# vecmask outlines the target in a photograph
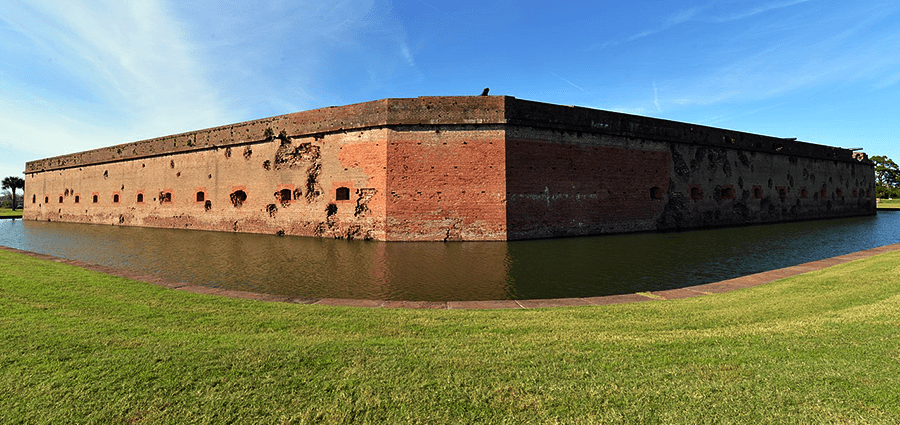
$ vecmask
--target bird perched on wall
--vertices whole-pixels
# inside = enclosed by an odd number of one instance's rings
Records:
[[[484,89],[481,94],[481,96],[488,96],[489,90],[489,88],[484,88]]]

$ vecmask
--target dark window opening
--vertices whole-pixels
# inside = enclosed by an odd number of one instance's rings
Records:
[[[138,193],[137,196],[137,202],[140,203],[144,202],[143,194],[142,193]]]
[[[786,195],[787,193],[785,188],[783,187],[779,187],[778,190],[778,194],[780,199],[782,200],[786,199]]]
[[[336,200],[349,200],[350,198],[350,189],[346,187],[340,187],[336,189]]]
[[[723,187],[721,191],[721,198],[724,199],[734,199],[735,195],[735,191],[733,187]]]
[[[98,203],[98,195],[93,195],[92,200],[93,203]]]
[[[62,203],[63,201],[63,196],[59,196],[59,203]]]
[[[807,188],[803,187],[802,189],[801,187],[801,194],[800,192],[801,198],[808,198],[808,193]]]
[[[171,192],[163,192],[165,193],[160,193],[159,200],[160,198],[160,203],[171,203],[172,201],[172,196]]]
[[[80,202],[80,196],[78,195],[76,195],[74,199],[75,204]]]
[[[230,198],[232,203],[235,207],[240,207],[247,199],[247,194],[242,190],[238,190],[230,194]]]
[[[660,187],[652,187],[650,190],[650,198],[654,200],[657,200],[662,199],[662,191]]]
[[[840,189],[836,189],[836,195],[838,198],[842,198],[843,197],[842,190]]]
[[[754,199],[761,199],[763,198],[761,186],[754,186],[753,189],[753,195]]]
[[[197,202],[201,202],[205,201],[205,193],[202,191],[198,191],[196,194],[196,200]]]
[[[36,195],[33,194],[32,202],[33,204],[36,203]]]
[[[114,194],[113,198],[113,202],[116,203],[120,202],[119,201],[119,196],[118,194]]]
[[[45,196],[45,200],[44,203],[47,204],[49,203],[49,197],[47,196]]]

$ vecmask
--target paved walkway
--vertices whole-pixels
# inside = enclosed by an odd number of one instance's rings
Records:
[[[708,295],[757,286],[777,280],[888,252],[900,250],[900,243],[898,243],[817,261],[717,282],[675,289],[629,294],[576,298],[478,301],[445,301],[439,302],[341,299],[331,298],[301,298],[197,286],[181,282],[170,281],[153,276],[26,251],[0,246],[3,250],[27,255],[35,258],[67,264],[99,272],[178,290],[190,292],[264,301],[338,306],[425,309],[529,309],[538,308],[601,305],[660,300],[680,299]]]

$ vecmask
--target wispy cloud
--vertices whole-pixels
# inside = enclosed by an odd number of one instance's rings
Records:
[[[327,105],[359,101],[373,87],[402,83],[416,74],[416,50],[407,43],[405,30],[393,16],[392,4],[383,0],[358,0],[297,2],[285,1],[268,3],[266,7],[259,7],[242,0],[202,0],[177,5],[179,16],[206,16],[204,21],[192,20],[187,23],[192,38],[203,43],[201,57],[219,66],[212,73],[213,79],[226,88],[228,104],[241,109],[246,116],[262,116]],[[286,93],[301,92],[302,97],[285,96]],[[361,97],[347,98],[345,93],[356,93]]]
[[[712,21],[721,23],[724,22],[729,22],[749,18],[764,13],[793,6],[811,1],[813,0],[789,0],[791,1],[786,1],[763,4],[749,9],[728,15],[710,18]]]
[[[551,72],[550,74],[554,77],[575,88],[585,93],[592,94],[586,90],[578,85],[569,80],[562,77],[556,74]]]
[[[752,7],[745,10],[720,16],[716,16],[709,12],[712,5],[682,9],[673,13],[662,23],[654,27],[646,29],[620,40],[606,43],[602,47],[608,47],[649,37],[669,30],[680,25],[693,21],[702,22],[722,23],[745,19],[768,12],[793,6],[800,4],[809,2],[814,0],[789,0],[785,1],[769,3]]]
[[[257,6],[241,0],[203,0],[192,2],[96,0],[42,1],[4,0],[0,8],[0,146],[18,147],[32,153],[30,159],[60,154],[332,104],[349,103],[360,98],[346,99],[346,92],[364,96],[366,88],[408,77],[416,68],[415,52],[407,44],[403,28],[390,18],[390,3],[380,0],[350,0],[335,2],[271,2]],[[359,88],[340,87],[348,81],[354,82]],[[372,78],[351,78],[366,74]]]
[[[658,90],[655,79],[652,83],[653,89],[653,101],[656,108],[657,112],[661,112],[660,103],[659,101]]]
[[[204,65],[195,60],[192,49],[177,21],[172,18],[161,2],[149,0],[139,2],[97,1],[91,3],[72,1],[26,3],[10,0],[0,5],[0,24],[30,53],[21,56],[9,45],[0,47],[0,55],[16,58],[18,67],[3,69],[8,76],[7,84],[0,91],[7,100],[0,102],[0,144],[19,144],[26,140],[39,140],[43,142],[28,148],[37,153],[63,153],[217,124],[226,113],[220,109],[216,91],[205,79]]]
[[[764,28],[779,28],[769,33],[755,32],[753,26],[744,29],[753,34],[755,44],[748,44],[742,37],[724,38],[727,53],[721,52],[714,62],[717,66],[678,76],[670,75],[658,82],[667,87],[665,103],[686,106],[700,106],[726,102],[742,102],[772,99],[803,90],[833,87],[862,82],[877,90],[892,86],[900,81],[896,70],[900,68],[900,57],[885,52],[893,52],[900,43],[900,35],[883,25],[885,17],[900,12],[900,6],[882,5],[855,9],[853,13],[813,14],[794,13],[775,16],[758,24]],[[746,17],[811,1],[800,1],[773,3],[732,17]],[[660,99],[654,98],[654,106]]]
[[[692,20],[701,12],[701,8],[691,8],[689,9],[681,10],[669,16],[669,18],[660,26],[650,29],[642,31],[627,38],[627,41],[633,41],[663,32],[671,28]]]

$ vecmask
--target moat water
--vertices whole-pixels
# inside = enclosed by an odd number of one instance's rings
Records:
[[[413,243],[333,240],[312,238],[12,220],[0,220],[0,245],[143,273],[198,285],[309,298],[328,297],[340,298],[439,301],[584,297],[678,288],[728,279],[900,242],[900,212],[886,211],[877,216],[671,233],[655,233],[510,242]]]

